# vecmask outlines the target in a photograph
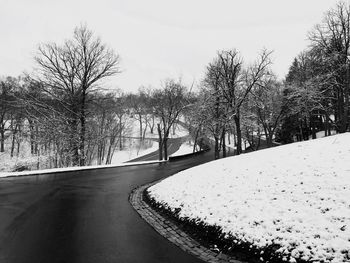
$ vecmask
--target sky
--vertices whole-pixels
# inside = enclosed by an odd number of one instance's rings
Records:
[[[203,76],[206,66],[216,55],[219,50],[236,48],[241,54],[247,64],[252,63],[263,48],[274,51],[272,57],[274,63],[272,69],[280,79],[284,78],[295,56],[308,46],[307,34],[322,18],[325,12],[336,5],[337,0],[296,0],[292,1],[282,0],[175,0],[94,0],[0,0],[0,76],[17,76],[24,72],[31,73],[35,65],[33,58],[40,43],[56,42],[61,43],[65,40],[71,38],[75,27],[85,23],[98,37],[121,57],[120,65],[122,72],[103,83],[112,89],[119,88],[126,92],[136,92],[140,86],[151,86],[157,89],[166,78],[181,78],[184,84],[198,83]]]

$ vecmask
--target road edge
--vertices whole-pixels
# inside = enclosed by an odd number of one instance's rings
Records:
[[[236,260],[222,253],[217,253],[205,247],[195,240],[182,230],[175,224],[164,217],[157,212],[143,200],[143,194],[146,189],[151,186],[159,182],[163,179],[147,184],[138,187],[132,190],[131,194],[129,196],[129,201],[132,206],[140,216],[144,220],[157,232],[162,236],[186,252],[208,263],[222,263],[226,262],[235,263],[243,263],[242,261]]]
[[[119,164],[111,165],[104,165],[88,166],[84,166],[80,167],[80,166],[75,167],[59,168],[47,169],[30,171],[16,172],[6,172],[0,173],[0,179],[3,178],[19,177],[24,176],[30,176],[47,174],[58,173],[72,172],[76,171],[89,170],[101,169],[114,168],[132,166],[145,165],[161,163],[167,162],[167,160],[155,160],[151,161],[146,161],[132,162]]]

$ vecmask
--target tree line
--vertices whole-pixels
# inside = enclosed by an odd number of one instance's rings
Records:
[[[119,66],[120,58],[113,50],[109,48],[85,26],[80,26],[75,29],[72,39],[67,40],[61,45],[54,43],[40,45],[35,59],[37,69],[33,74],[21,76],[17,78],[9,77],[1,79],[0,84],[0,152],[5,152],[5,141],[11,140],[10,151],[11,157],[19,154],[21,144],[29,142],[31,155],[42,155],[50,157],[50,167],[82,166],[94,163],[101,164],[110,164],[116,149],[123,149],[123,142],[130,133],[131,119],[138,120],[140,128],[140,141],[144,140],[146,129],[150,129],[151,134],[155,132],[155,126],[159,136],[160,158],[167,158],[167,145],[170,129],[178,118],[183,106],[183,102],[186,97],[186,87],[179,81],[168,79],[160,89],[142,89],[136,94],[126,94],[119,90],[103,90],[103,80],[121,72]]]
[[[324,16],[323,20],[312,29],[308,35],[309,43],[309,47],[300,53],[294,60],[286,77],[286,88],[284,92],[285,104],[295,105],[292,107],[285,107],[287,114],[282,125],[281,132],[281,140],[284,142],[290,142],[293,135],[301,139],[305,139],[310,135],[315,138],[315,132],[319,129],[324,129],[326,135],[330,135],[332,129],[341,134],[349,130],[349,110],[350,66],[349,61],[350,49],[350,7],[348,3],[343,2],[339,2],[336,6],[327,12]]]
[[[238,50],[234,49],[219,51],[213,61],[208,64],[206,68],[205,76],[200,85],[200,91],[196,98],[196,104],[187,115],[188,121],[195,125],[193,132],[195,138],[211,137],[214,141],[215,157],[226,156],[226,140],[234,140],[236,154],[242,154],[242,139],[248,150],[258,150],[262,145],[262,141],[268,148],[277,143],[287,143],[317,138],[317,132],[324,131],[324,136],[329,136],[332,132],[341,133],[348,131],[350,118],[349,113],[350,65],[350,5],[344,2],[340,2],[325,14],[323,20],[312,29],[308,35],[309,46],[295,58],[285,79],[281,81],[277,79],[271,68],[271,51],[263,50],[254,63],[246,63]]]

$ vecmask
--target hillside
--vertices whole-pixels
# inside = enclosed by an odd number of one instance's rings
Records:
[[[149,188],[148,192],[150,197],[157,203],[170,210],[178,217],[188,221],[194,220],[199,224],[210,226],[219,226],[226,239],[232,241],[232,246],[249,243],[251,247],[259,250],[261,254],[260,261],[268,261],[268,256],[263,252],[273,247],[274,254],[279,256],[283,261],[296,262],[349,262],[350,256],[350,132],[320,139],[286,145],[228,158],[215,161],[183,171]]]

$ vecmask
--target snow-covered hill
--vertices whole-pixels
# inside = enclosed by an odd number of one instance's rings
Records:
[[[235,242],[247,242],[262,250],[267,247],[275,244],[280,248],[275,252],[284,255],[284,260],[294,262],[299,259],[312,262],[350,262],[350,132],[320,139],[277,147],[211,162],[179,173],[149,188],[150,197],[174,211],[178,211],[181,218],[195,219],[209,225],[216,225],[221,227],[223,232]],[[260,260],[264,261],[263,253]]]

